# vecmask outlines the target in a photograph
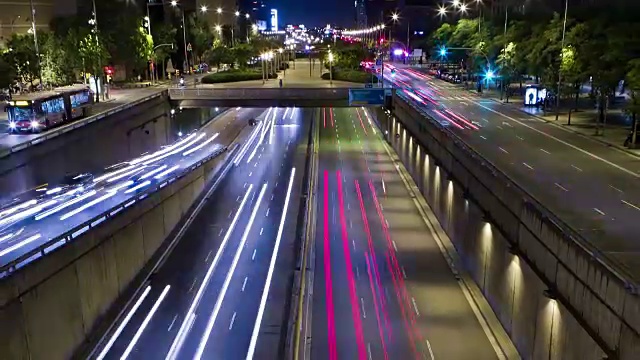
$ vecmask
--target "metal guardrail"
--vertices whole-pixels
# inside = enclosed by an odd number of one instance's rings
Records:
[[[226,152],[228,148],[225,146],[183,170],[180,174],[155,185],[127,200],[78,225],[64,233],[57,236],[4,265],[0,266],[0,278],[6,277],[28,263],[41,257],[66,244],[119,213],[123,210],[144,199],[153,193],[182,178],[212,159]]]
[[[133,107],[145,102],[163,95],[163,91],[159,92],[131,102],[117,106],[113,108],[102,112],[68,124],[45,132],[33,139],[13,146],[13,147],[0,151],[0,158],[8,156],[12,154],[23,150],[27,148],[45,141],[67,133],[71,131],[104,118],[113,114]]]
[[[288,99],[311,100],[342,100],[348,98],[349,88],[188,88],[169,88],[169,96],[171,100],[193,100],[204,99],[227,100],[238,100],[249,99],[253,100],[272,99]]]
[[[511,183],[524,195],[528,198],[527,201],[536,207],[544,217],[564,233],[567,238],[574,243],[601,265],[605,269],[622,283],[632,294],[638,294],[638,284],[633,280],[633,276],[624,270],[619,268],[615,261],[612,260],[604,254],[570,226],[559,218],[535,197],[527,191],[517,182],[498,168],[494,164],[468,145],[462,139],[449,129],[434,119],[418,106],[407,96],[400,92],[396,92],[396,95],[401,98],[409,105],[438,127],[443,133],[452,138],[454,142],[473,157],[482,159],[482,165],[488,169],[495,176],[504,178],[505,183]]]

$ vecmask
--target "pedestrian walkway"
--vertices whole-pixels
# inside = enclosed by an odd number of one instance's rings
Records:
[[[300,87],[342,88],[347,87],[351,88],[364,86],[363,84],[340,81],[335,81],[331,82],[327,80],[322,80],[321,75],[323,70],[317,60],[311,64],[308,59],[298,59],[295,61],[290,62],[290,68],[285,71],[278,72],[278,79],[244,81],[218,84],[199,84],[198,87],[212,88],[275,88],[279,87],[279,80],[282,79],[283,87],[289,87],[293,88]]]

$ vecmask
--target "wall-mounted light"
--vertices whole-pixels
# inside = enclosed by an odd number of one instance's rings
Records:
[[[555,291],[551,289],[547,289],[543,291],[543,295],[549,299],[553,300],[557,300],[557,296]]]

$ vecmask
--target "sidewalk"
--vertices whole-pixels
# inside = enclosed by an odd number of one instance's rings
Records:
[[[460,84],[459,89],[464,91],[468,91],[474,94],[494,101],[513,108],[530,115],[534,116],[552,126],[559,127],[566,131],[572,132],[590,139],[621,150],[635,156],[640,157],[640,148],[634,149],[624,147],[624,143],[631,131],[632,121],[627,119],[623,114],[621,109],[614,109],[607,112],[606,124],[596,124],[599,115],[596,109],[581,109],[577,111],[572,111],[571,114],[570,126],[568,123],[569,112],[567,108],[561,109],[557,121],[556,118],[555,109],[551,109],[545,113],[541,108],[523,106],[524,100],[522,96],[509,97],[509,103],[505,103],[504,100],[500,100],[500,93],[496,90],[485,90],[480,95],[473,89],[464,89]],[[640,140],[636,141],[640,144]]]

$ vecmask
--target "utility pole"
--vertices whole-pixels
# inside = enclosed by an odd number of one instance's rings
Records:
[[[556,114],[555,118],[557,122],[559,118],[560,93],[561,89],[562,74],[561,69],[562,63],[564,56],[564,46],[566,30],[567,15],[568,9],[568,0],[565,0],[565,8],[563,26],[561,45],[561,61],[560,65],[558,69],[558,85],[556,97]]]
[[[36,19],[35,21],[36,11],[34,5],[33,0],[30,0],[31,16],[31,28],[33,33],[35,50],[37,59],[38,73],[40,85],[43,88],[42,70],[41,65],[41,60],[39,50],[38,39],[37,41]]]

